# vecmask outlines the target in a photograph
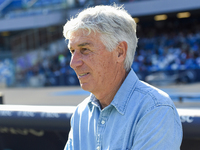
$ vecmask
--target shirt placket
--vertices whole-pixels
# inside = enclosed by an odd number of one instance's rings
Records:
[[[109,116],[110,112],[111,112],[111,108],[110,107],[106,109],[102,111],[101,111],[98,122],[97,129],[97,136],[96,141],[97,139],[97,145],[96,150],[102,150],[102,142],[104,133],[106,126]]]
[[[96,141],[97,139],[97,145],[96,150],[101,150],[102,148],[102,139],[103,135],[106,125],[108,118],[108,117],[104,111],[102,111],[99,118],[97,128],[97,136]]]

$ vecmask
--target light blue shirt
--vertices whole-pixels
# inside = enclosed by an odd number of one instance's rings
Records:
[[[110,105],[101,110],[99,102],[92,94],[81,103],[78,106],[71,119],[71,128],[65,150],[179,150],[182,140],[182,125],[176,109],[172,101],[166,93],[139,80],[133,70],[131,70],[112,101]]]

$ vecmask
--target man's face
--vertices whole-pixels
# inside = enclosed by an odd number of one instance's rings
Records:
[[[112,87],[114,80],[115,82],[115,77],[117,73],[116,70],[117,63],[116,58],[116,54],[115,50],[111,52],[107,51],[105,45],[101,42],[99,33],[93,33],[93,32],[89,35],[85,34],[80,30],[79,30],[77,31],[71,35],[68,46],[72,55],[70,65],[75,71],[79,80],[81,87],[85,90],[89,91],[94,94],[100,92],[102,92],[106,90],[106,88]]]

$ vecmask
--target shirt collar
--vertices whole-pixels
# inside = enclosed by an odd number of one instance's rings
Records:
[[[92,108],[95,106],[100,108],[99,101],[95,96],[91,93],[89,97],[89,99],[88,106],[90,111],[92,111]]]
[[[115,96],[112,102],[111,101],[111,105],[113,105],[117,110],[120,114],[124,115],[124,114],[126,110],[127,105],[131,95],[132,95],[136,84],[139,79],[138,78],[134,71],[131,69],[129,73],[123,83],[118,91]]]
[[[120,114],[124,115],[125,111],[126,111],[126,107],[129,100],[130,95],[132,94],[133,90],[135,87],[136,82],[139,80],[137,76],[133,70],[131,69],[129,73],[119,89],[114,98],[112,102],[111,101],[111,105],[113,105]],[[95,106],[100,108],[100,105],[98,99],[92,94],[90,94],[88,105],[89,108],[91,112],[93,110],[91,109]]]

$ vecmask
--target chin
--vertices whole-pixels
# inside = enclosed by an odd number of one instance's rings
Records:
[[[84,84],[80,84],[80,85],[83,90],[91,92],[91,86],[86,83],[82,83]]]

